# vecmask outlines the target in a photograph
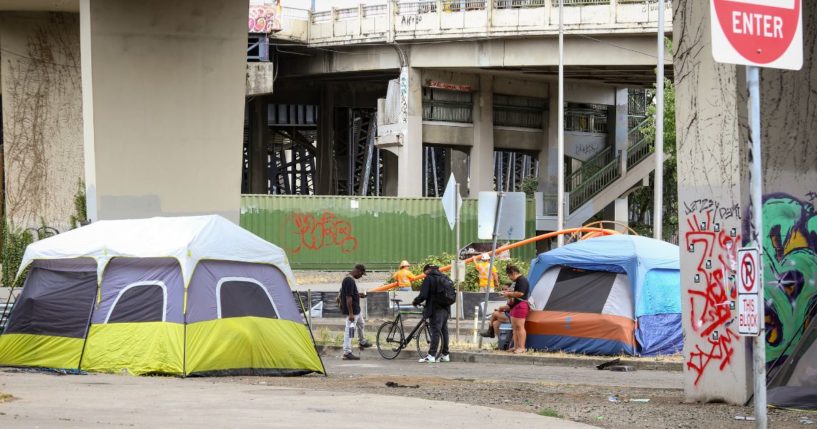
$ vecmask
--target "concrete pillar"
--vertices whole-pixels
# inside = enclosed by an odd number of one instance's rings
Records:
[[[766,353],[767,363],[780,361],[787,347],[789,354],[800,339],[800,327],[805,326],[804,309],[817,300],[817,215],[813,209],[817,201],[817,145],[814,140],[817,135],[817,105],[815,99],[817,84],[817,7],[803,7],[803,68],[799,71],[761,69],[761,137],[763,170],[763,229],[762,233],[765,295],[768,338]],[[745,205],[744,216],[748,220],[749,207]],[[796,284],[794,293],[789,285]],[[813,317],[811,323],[817,323]]]
[[[422,70],[417,68],[408,68],[407,115],[407,121],[403,144],[398,149],[398,197],[421,197],[423,192],[422,183],[422,161],[423,157],[422,120]]]
[[[80,69],[80,49],[79,16],[75,13],[8,12],[0,14],[0,42],[3,143],[6,193],[5,198],[7,219],[17,227],[23,228],[39,226],[42,222],[63,232],[70,227],[69,217],[76,214],[73,201],[83,177],[82,102],[82,83]]]
[[[558,153],[558,83],[555,81],[550,82],[549,95],[549,105],[547,121],[547,129],[545,133],[547,137],[546,143],[539,155],[540,163],[540,175],[544,180],[543,192],[554,196],[557,193]]]
[[[250,102],[248,107],[251,111],[250,124],[251,128],[249,154],[249,192],[252,194],[268,194],[267,175],[267,145],[269,132],[267,111],[268,107],[268,103],[264,97],[256,97]]]
[[[628,229],[624,226],[628,226],[629,215],[628,196],[625,195],[624,197],[615,199],[614,204],[614,219],[617,223],[615,229],[620,232],[625,233]],[[621,226],[617,225],[621,223]]]
[[[316,173],[316,193],[320,195],[332,195],[336,192],[335,181],[334,144],[334,114],[335,110],[334,101],[334,93],[333,88],[329,85],[324,85],[321,91],[318,115],[317,149],[318,155],[317,163],[318,167]]]
[[[384,173],[382,188],[382,196],[397,196],[398,180],[398,159],[396,155],[386,150],[381,150],[381,154],[383,161],[383,175]]]
[[[612,145],[616,151],[620,150],[624,152],[629,144],[628,139],[629,130],[628,111],[628,88],[617,88],[615,92],[614,121],[607,121],[613,127],[607,131],[612,135]]]
[[[474,143],[470,153],[470,172],[469,189],[471,198],[477,197],[480,191],[494,191],[494,166],[493,162],[494,158],[493,102],[493,75],[481,74],[479,90],[474,101],[473,113],[474,133]]]
[[[449,150],[450,156],[450,169],[456,180],[460,185],[460,191],[461,195],[469,195],[467,186],[469,173],[469,164],[468,153],[458,148],[452,148]]]
[[[89,214],[93,220],[167,215],[220,214],[237,223],[239,214],[242,135],[246,65],[247,3],[222,0],[134,1],[126,0],[80,0],[80,41],[82,56],[82,77],[86,180]]]
[[[751,358],[747,347],[750,342],[737,335],[736,316],[738,311],[729,309],[735,287],[736,251],[746,239],[741,220],[742,208],[747,208],[742,195],[749,195],[745,184],[746,155],[740,142],[746,142],[745,133],[741,133],[741,110],[745,113],[745,100],[742,96],[745,78],[740,67],[715,63],[712,58],[709,38],[695,36],[710,33],[709,5],[703,2],[674,2],[675,16],[684,18],[673,22],[674,46],[682,48],[675,51],[676,118],[679,200],[679,237],[682,295],[681,299],[684,335],[684,389],[687,400],[702,401],[720,400],[737,404],[744,403],[752,393]]]

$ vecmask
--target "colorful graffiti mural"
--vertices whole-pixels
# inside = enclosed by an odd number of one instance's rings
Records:
[[[803,200],[785,193],[769,194],[765,196],[762,210],[763,216],[763,253],[766,312],[765,320],[767,348],[766,352],[767,364],[770,368],[782,363],[786,355],[793,350],[799,340],[803,328],[809,323],[816,320],[817,308],[817,215],[813,203],[817,196],[814,192],[808,192]]]
[[[325,210],[318,219],[313,214],[295,213],[283,223],[284,234],[289,233],[299,235],[298,245],[292,248],[288,248],[287,251],[296,254],[303,250],[319,250],[331,246],[337,246],[342,253],[352,253],[358,248],[358,240],[352,233],[352,226],[347,220],[339,219],[335,213]]]
[[[254,5],[250,6],[249,10],[248,25],[248,33],[269,33],[281,30],[281,23],[280,19],[281,13],[281,6],[279,0],[274,3],[276,4]]]
[[[686,334],[698,336],[699,341],[690,352],[686,365],[687,369],[696,373],[695,386],[699,383],[707,367],[714,363],[721,372],[731,363],[739,337],[731,325],[734,321],[733,308],[736,295],[735,282],[736,257],[741,238],[736,228],[726,229],[721,222],[740,214],[740,210],[723,210],[714,202],[703,202],[699,201],[684,203],[687,224],[689,229],[684,238],[684,244],[688,252],[696,255],[697,259],[696,269],[691,285],[687,291],[690,303],[690,318],[692,332]]]

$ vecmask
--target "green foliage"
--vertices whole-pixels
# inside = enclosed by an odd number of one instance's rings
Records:
[[[3,222],[2,263],[2,284],[5,286],[21,286],[25,279],[26,273],[15,280],[16,275],[23,257],[26,247],[35,239],[30,231],[17,228],[4,217]]]
[[[83,179],[78,179],[78,187],[73,199],[74,213],[70,216],[69,221],[72,229],[81,226],[81,222],[86,221],[87,219],[87,212],[85,187]]]
[[[555,410],[547,408],[538,411],[538,414],[541,416],[558,418],[562,418],[562,416]]]
[[[678,230],[677,172],[676,148],[675,111],[675,92],[673,83],[667,78],[664,84],[664,150],[665,154],[663,184],[663,224],[664,236],[668,238],[676,234]],[[632,222],[630,226],[640,234],[648,236],[652,236],[652,226],[648,225],[643,222],[646,212],[653,208],[654,195],[653,186],[641,188],[630,195],[630,205],[638,214],[638,221]],[[647,108],[647,120],[640,130],[648,141],[654,142],[656,133],[655,120],[656,106],[654,102]]]
[[[520,190],[525,193],[528,198],[533,198],[534,194],[538,188],[538,181],[537,177],[528,176],[524,178],[521,183]]]

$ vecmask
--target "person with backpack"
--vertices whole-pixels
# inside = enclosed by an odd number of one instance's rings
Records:
[[[420,292],[413,302],[414,307],[426,302],[423,312],[423,317],[428,319],[431,335],[428,355],[424,358],[420,359],[419,363],[450,362],[449,347],[448,320],[450,316],[450,307],[456,300],[456,292],[453,286],[453,281],[447,276],[441,273],[436,265],[426,264],[423,269],[426,276],[422,283]],[[437,359],[438,346],[440,354]],[[442,339],[442,345],[439,344]]]

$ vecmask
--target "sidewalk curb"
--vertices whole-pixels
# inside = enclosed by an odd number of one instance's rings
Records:
[[[450,356],[452,362],[503,364],[509,364],[535,366],[564,366],[594,368],[598,365],[616,358],[612,357],[584,358],[519,355],[507,354],[503,352],[475,352],[452,352]],[[643,361],[636,358],[623,357],[620,364],[634,367],[638,370],[683,371],[683,362],[667,362]],[[331,345],[319,345],[317,347],[318,352],[322,357],[334,354],[342,355],[342,347]],[[419,359],[415,349],[411,347],[403,350],[396,359],[401,360],[415,360]],[[362,355],[360,360],[377,360],[382,359],[378,353],[375,345]]]

